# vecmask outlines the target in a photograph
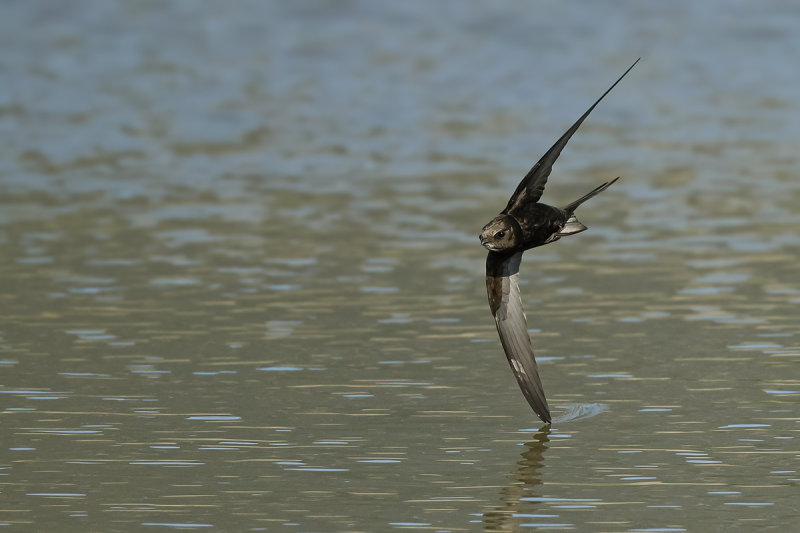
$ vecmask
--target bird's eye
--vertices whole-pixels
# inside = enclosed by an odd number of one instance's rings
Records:
[[[505,231],[500,231],[495,234],[496,239],[497,238],[502,239],[505,235]]]

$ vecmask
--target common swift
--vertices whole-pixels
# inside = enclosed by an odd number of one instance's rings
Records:
[[[628,73],[639,60],[638,58],[611,86],[558,140],[530,170],[519,184],[501,213],[484,226],[479,237],[482,245],[489,251],[486,263],[486,282],[489,305],[495,320],[500,339],[511,368],[526,399],[541,420],[550,424],[551,417],[532,348],[518,284],[519,268],[523,251],[557,241],[562,237],[578,233],[588,229],[575,216],[574,212],[582,203],[605,190],[617,181],[618,177],[601,185],[585,195],[561,208],[539,203],[554,163],[572,136],[595,107]]]

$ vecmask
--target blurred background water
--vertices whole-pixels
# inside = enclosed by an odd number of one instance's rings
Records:
[[[800,520],[800,377],[799,93],[800,5],[790,2],[425,2],[108,2],[86,0],[0,3],[0,524],[19,531],[388,531],[397,529],[443,531],[788,531]],[[644,59],[591,115],[556,165],[543,200],[562,205],[618,174],[622,181],[580,209],[590,231],[526,254],[520,277],[531,333],[556,422],[542,432],[507,367],[486,302],[478,231],[498,211],[531,165],[639,55]]]

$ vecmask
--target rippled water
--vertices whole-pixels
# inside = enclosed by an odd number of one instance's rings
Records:
[[[786,531],[800,520],[800,378],[800,281],[798,76],[789,51],[799,47],[800,7],[736,2],[552,5],[523,2],[393,4],[365,2],[110,3],[84,2],[5,3],[0,9],[0,153],[0,499],[0,524],[19,530],[112,531],[201,529],[225,531],[502,531],[563,529],[579,531]],[[616,174],[623,180],[580,210],[589,232],[525,254],[520,278],[531,331],[555,423],[542,431],[508,370],[486,303],[478,231],[501,207],[527,168],[632,61],[644,59],[591,116],[554,169],[544,200],[564,204]]]

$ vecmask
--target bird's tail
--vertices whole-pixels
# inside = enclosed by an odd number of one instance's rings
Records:
[[[605,190],[617,181],[620,178],[618,177],[608,182],[604,183],[587,194],[567,205],[561,208],[568,213],[572,213],[583,203],[601,192]]]
[[[564,236],[578,233],[587,229],[587,227],[577,220],[573,212],[584,202],[605,190],[617,181],[620,178],[618,177],[608,182],[604,183],[587,194],[565,206],[562,208],[569,216],[569,217],[563,228],[558,231],[558,236]]]

